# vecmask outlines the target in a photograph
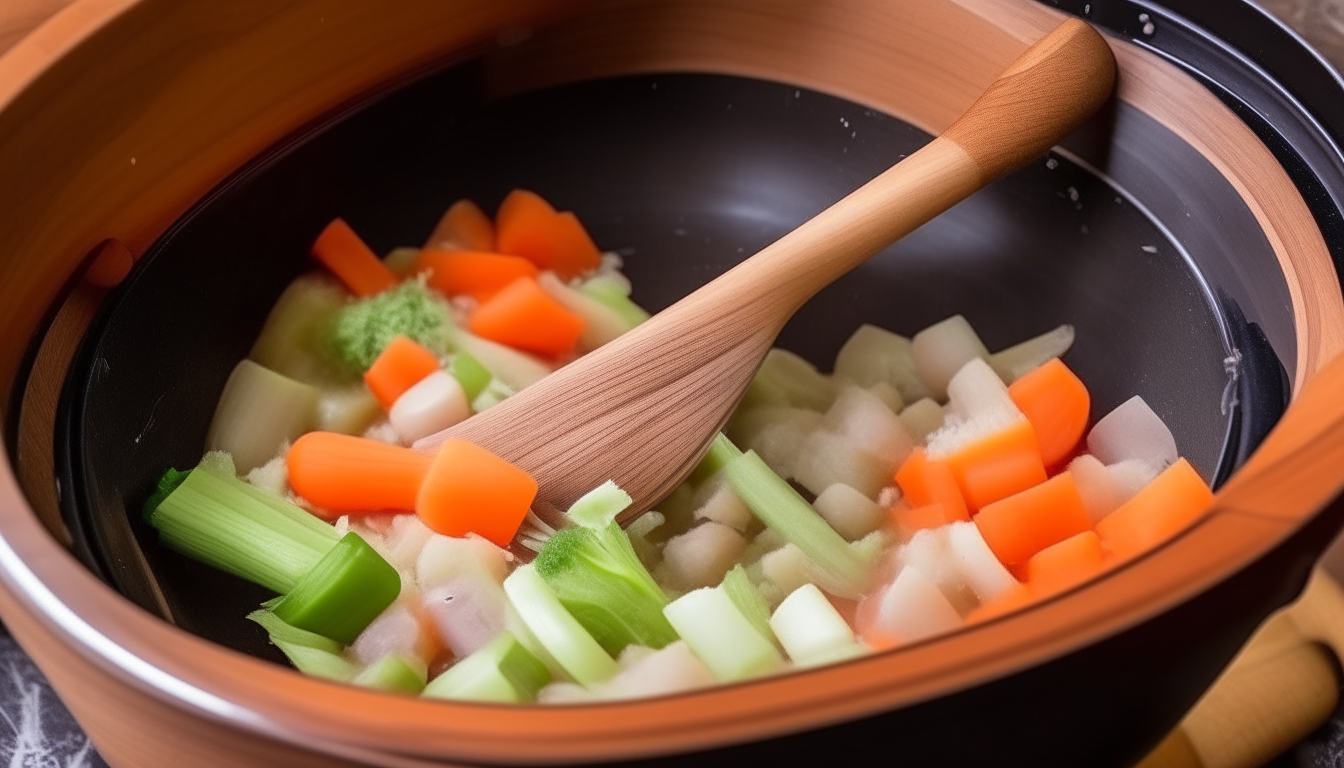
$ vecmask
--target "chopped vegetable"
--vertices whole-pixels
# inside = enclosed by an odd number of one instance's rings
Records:
[[[565,608],[609,654],[614,656],[631,643],[659,649],[677,638],[661,612],[668,599],[637,557],[627,536],[615,521],[615,514],[630,503],[630,498],[611,485],[624,498],[613,503],[606,500],[611,494],[602,487],[577,502],[567,515],[580,525],[558,531],[546,542],[534,562],[536,572],[548,585]]]
[[[720,681],[731,681],[771,672],[781,667],[785,661],[772,642],[767,640],[721,588],[701,588],[688,593],[665,607],[663,611],[671,625],[691,649]]]
[[[496,703],[521,703],[533,700],[543,685],[550,680],[550,674],[543,663],[510,634],[504,633],[494,641],[454,665],[429,683],[422,692],[425,697]]]
[[[273,306],[258,337],[252,347],[249,358],[269,369],[294,379],[308,383],[322,385],[337,381],[346,382],[353,380],[350,372],[342,369],[327,352],[325,340],[333,318],[348,303],[349,293],[332,278],[324,274],[302,275],[288,286]]]
[[[599,273],[589,278],[579,285],[578,291],[603,304],[618,314],[630,329],[649,319],[650,314],[630,299],[630,286],[628,281],[613,274]]]
[[[433,352],[404,335],[397,335],[385,346],[363,376],[366,385],[385,409],[389,409],[404,392],[433,372],[439,369],[438,357]]]
[[[938,524],[971,519],[955,475],[947,461],[929,460],[923,448],[915,448],[895,475],[895,480],[904,495],[905,500],[914,510],[935,505],[940,509]]]
[[[442,250],[428,248],[420,253],[415,272],[425,272],[428,285],[446,296],[467,295],[484,302],[518,278],[538,276],[539,271],[535,264],[522,257],[488,252],[457,250]]]
[[[988,362],[1006,383],[1011,385],[1018,379],[1053,358],[1061,358],[1072,345],[1075,337],[1074,326],[1065,324],[1045,333],[1012,346],[990,355]]]
[[[852,630],[832,604],[814,584],[806,584],[793,592],[776,608],[770,619],[770,626],[793,662],[802,667],[816,666],[861,655],[867,650],[857,641]]]
[[[325,432],[311,432],[298,439],[290,449],[287,460],[289,482],[295,493],[318,507],[324,514],[333,518],[345,513],[364,513],[385,510],[408,511],[415,509],[422,484],[431,465],[432,458],[412,450],[370,439]]]
[[[1042,460],[1046,466],[1054,466],[1069,457],[1083,436],[1087,426],[1090,409],[1090,396],[1083,382],[1057,358],[1052,359],[1014,381],[1008,391],[1013,401],[1030,422],[1038,443]]]
[[[221,450],[231,454],[238,471],[244,473],[264,464],[277,454],[283,444],[293,440],[314,426],[320,393],[317,388],[272,371],[245,358],[237,364],[226,382],[206,437],[206,451]]]
[[[337,217],[319,235],[312,247],[312,255],[334,273],[356,296],[363,297],[373,296],[393,288],[397,283],[396,278],[373,252],[343,219]]]
[[[325,636],[289,625],[269,610],[258,610],[249,614],[246,618],[258,624],[267,632],[271,642],[278,647],[298,670],[308,675],[340,681],[346,681],[356,677],[356,667],[341,655],[342,644]]]
[[[474,400],[490,384],[492,377],[491,372],[471,354],[463,350],[460,350],[453,355],[447,370],[458,380],[468,400]]]
[[[1028,489],[990,504],[979,511],[974,520],[985,541],[1003,563],[1010,565],[1022,563],[1044,548],[1092,528],[1092,524],[1071,474],[1066,472]]]
[[[573,213],[557,211],[538,194],[517,188],[507,195],[496,214],[497,248],[500,252],[526,258],[544,270],[550,269],[566,280],[596,269],[601,264],[601,254],[584,227]]]
[[[1088,530],[1074,535],[1039,551],[1028,560],[1024,568],[1025,580],[1031,588],[1043,593],[1061,590],[1082,582],[1100,572],[1104,567],[1103,547],[1095,531]]]
[[[452,204],[443,215],[426,242],[426,247],[453,250],[494,251],[495,246],[495,237],[494,226],[489,217],[472,200],[460,199]]]
[[[1164,422],[1141,397],[1136,395],[1125,402],[1100,419],[1088,434],[1087,441],[1088,450],[1105,464],[1110,465],[1130,460],[1146,461],[1155,471],[1161,471],[1177,460],[1178,453],[1174,438]]]
[[[1167,539],[1200,517],[1213,505],[1213,495],[1207,485],[1186,459],[1180,458],[1128,501],[1097,524],[1096,531],[1107,548],[1118,558],[1131,557]]]
[[[468,325],[472,333],[487,339],[538,354],[557,356],[572,352],[584,329],[584,319],[551,298],[531,277],[520,277],[480,304],[470,317]]]
[[[418,694],[424,689],[427,676],[427,670],[423,662],[398,654],[388,654],[367,667],[351,681],[356,685],[392,692],[414,694]]]
[[[967,320],[959,313],[922,330],[912,338],[911,353],[921,378],[936,399],[942,399],[948,396],[948,386],[953,376],[959,372],[965,364],[974,359],[988,359],[989,352]]]
[[[359,536],[353,532],[347,534],[314,565],[283,598],[273,605],[272,610],[277,617],[289,624],[348,644],[396,598],[402,586],[396,571]]]
[[[404,335],[438,355],[446,352],[453,327],[449,311],[443,301],[419,280],[409,280],[392,289],[346,305],[333,317],[327,336],[327,343],[335,359],[350,372],[362,373],[370,367],[388,344],[399,335]]]
[[[472,409],[466,394],[457,379],[447,372],[437,369],[402,393],[388,412],[389,421],[404,442],[410,443],[441,431],[466,419],[472,415]]]
[[[516,568],[504,582],[504,588],[511,602],[528,628],[568,674],[581,684],[590,685],[603,681],[616,672],[616,663],[586,629],[567,611],[532,563]]]
[[[439,533],[450,536],[462,536],[475,533],[502,547],[507,546],[517,532],[537,493],[537,483],[528,473],[484,449],[460,439],[451,439],[444,442],[430,464],[415,500],[414,509],[427,526]]]

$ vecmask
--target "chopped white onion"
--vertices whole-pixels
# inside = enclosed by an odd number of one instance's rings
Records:
[[[965,582],[975,594],[981,603],[987,602],[1003,594],[1018,583],[989,548],[976,525],[968,521],[959,521],[947,526],[947,538],[948,552],[955,562]]]
[[[905,407],[900,413],[899,417],[907,432],[916,443],[925,444],[929,435],[936,431],[943,426],[945,415],[943,407],[931,398],[923,398]]]
[[[880,457],[858,446],[848,438],[822,429],[816,429],[804,439],[794,459],[793,478],[815,496],[834,483],[841,483],[851,486],[870,498],[874,498],[893,476],[896,463]]]
[[[508,574],[512,557],[509,553],[483,538],[473,535],[460,538],[434,534],[424,544],[416,561],[415,572],[417,581],[425,590],[443,584],[464,573],[482,572],[501,584]]]
[[[842,483],[834,483],[818,494],[813,506],[841,536],[850,541],[858,540],[881,527],[887,521],[888,515],[885,509],[857,490]]]
[[[822,421],[822,428],[845,437],[858,447],[888,463],[892,471],[913,451],[914,443],[907,433],[899,417],[875,395],[863,389],[853,386],[844,386]]]
[[[1069,465],[1068,470],[1073,478],[1088,514],[1094,524],[1098,522],[1117,508],[1121,502],[1119,490],[1110,470],[1094,456],[1086,453],[1074,459]]]
[[[1098,421],[1087,436],[1088,450],[1107,466],[1132,459],[1143,460],[1159,471],[1174,463],[1179,456],[1173,435],[1161,419],[1141,397],[1136,395],[1123,403]]]
[[[461,385],[454,376],[443,370],[437,370],[422,379],[399,396],[389,411],[389,420],[404,442],[411,443],[465,420],[472,413],[470,404]]]
[[[685,590],[717,585],[737,561],[746,544],[745,540],[739,532],[725,525],[711,521],[706,521],[683,534],[670,538],[664,546],[660,573],[673,588]]]
[[[442,639],[458,658],[463,658],[492,641],[505,629],[507,598],[500,584],[480,573],[466,573],[427,591],[423,597],[424,612],[433,623]]]
[[[1072,325],[1064,324],[1047,332],[992,354],[989,359],[990,364],[1000,375],[1006,383],[1011,383],[1017,379],[1053,358],[1062,357],[1072,345],[1075,337],[1075,331]]]
[[[962,618],[940,589],[917,569],[905,566],[892,583],[882,591],[874,622],[876,628],[898,640],[905,641],[914,641],[955,629],[962,624]]]
[[[916,369],[911,340],[871,324],[862,324],[850,337],[840,349],[835,361],[834,372],[837,377],[848,379],[861,386],[869,387],[881,383],[888,383],[899,391],[905,401],[910,402],[931,395]]]
[[[912,354],[921,378],[936,399],[945,399],[948,393],[947,387],[951,379],[969,360],[989,358],[989,352],[967,320],[958,314],[926,328],[915,335],[912,341]]]

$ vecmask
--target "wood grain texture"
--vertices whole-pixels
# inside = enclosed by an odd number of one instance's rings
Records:
[[[821,673],[764,680],[671,699],[577,708],[498,708],[416,701],[313,680],[185,634],[130,604],[81,568],[39,524],[12,474],[0,475],[0,613],[116,766],[300,765],[357,761],[397,766],[614,759],[753,739],[908,704],[1027,668],[1128,628],[1205,590],[1291,534],[1314,508],[1295,505],[1288,516],[1219,507],[1185,534],[1099,581],[1011,616]],[[309,119],[427,63],[484,49],[503,26],[531,23],[552,12],[553,4],[347,0],[210,4],[180,0],[79,0],[0,59],[0,196],[8,214],[0,222],[0,372],[8,382],[31,331],[84,254],[106,236],[121,236],[137,251],[232,168]],[[490,76],[499,92],[583,77],[672,70],[744,74],[797,83],[875,106],[935,133],[947,128],[1026,46],[1061,18],[1035,3],[1004,0],[773,0],[610,0],[584,4],[583,15],[491,57]],[[1198,146],[1238,187],[1266,228],[1296,291],[1302,384],[1337,350],[1344,314],[1322,241],[1293,185],[1252,133],[1196,83],[1150,53],[1111,40],[1121,68],[1120,95]]]
[[[613,480],[635,499],[625,518],[642,512],[667,495],[690,472],[728,418],[784,323],[815,293],[882,249],[994,180],[1043,153],[1086,120],[1109,96],[1114,85],[1115,61],[1101,36],[1080,20],[1068,20],[1027,49],[944,134],[771,245],[640,326],[487,411],[415,444],[416,449],[431,452],[447,438],[463,438],[486,448],[530,472],[539,481],[539,510],[552,526],[564,523],[554,515],[606,480]]]

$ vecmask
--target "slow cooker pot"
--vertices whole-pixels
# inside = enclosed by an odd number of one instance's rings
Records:
[[[1108,32],[1122,72],[1114,108],[1051,155],[883,254],[819,301],[850,308],[829,326],[805,312],[781,342],[820,359],[861,319],[905,329],[963,310],[999,345],[1039,328],[1052,307],[1081,325],[1077,365],[1100,383],[1099,406],[1140,390],[1171,416],[1183,448],[1222,489],[1215,512],[1172,542],[1103,578],[1014,615],[857,662],[689,695],[616,705],[510,709],[401,699],[312,680],[252,656],[266,649],[215,624],[200,606],[210,578],[137,543],[125,509],[143,498],[147,473],[200,447],[184,412],[205,410],[285,280],[297,272],[314,227],[343,212],[381,246],[397,245],[459,193],[493,202],[509,186],[533,184],[582,213],[602,244],[626,248],[641,300],[655,309],[817,210],[950,122],[1020,49],[1058,22],[1062,11],[1026,2],[655,2],[442,7],[432,3],[75,3],[0,62],[0,155],[11,214],[0,226],[8,251],[2,363],[14,387],[7,419],[16,472],[0,527],[0,612],[114,764],[429,764],[821,758],[856,744],[891,745],[908,762],[1130,763],[1170,727],[1266,613],[1290,599],[1339,523],[1338,353],[1344,312],[1336,268],[1344,166],[1330,130],[1341,125],[1338,80],[1248,4],[1218,12],[1106,2],[1068,7]],[[83,259],[111,237],[146,259],[110,298],[76,278]],[[872,286],[932,283],[969,292],[904,291],[901,302],[873,303]],[[1239,24],[1272,35],[1260,62],[1237,52]],[[212,267],[247,249],[248,279]],[[54,442],[56,389],[69,368],[71,383]],[[169,366],[164,351],[184,348],[178,334],[207,340]],[[1109,345],[1087,343],[1089,324]]]

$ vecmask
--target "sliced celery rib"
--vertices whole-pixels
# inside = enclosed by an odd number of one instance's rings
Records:
[[[486,387],[490,382],[492,378],[491,372],[467,351],[459,351],[454,354],[449,366],[449,373],[458,380],[468,400],[474,400]]]
[[[414,658],[409,659],[397,653],[389,653],[376,661],[352,679],[354,684],[386,691],[418,694],[424,689],[426,682],[426,669],[424,663]]]
[[[772,643],[765,638],[739,610],[728,595],[721,588],[701,588],[688,593],[665,607],[664,612],[673,626],[690,648],[720,681],[731,681],[772,671],[783,665],[783,658]]]
[[[750,580],[743,567],[739,563],[725,575],[720,587],[742,614],[760,634],[778,648],[782,648],[770,623],[771,613],[768,605],[758,589]]]
[[[424,688],[423,695],[427,697],[497,703],[522,703],[535,699],[538,690],[550,680],[550,675],[544,664],[511,635],[506,632],[460,661],[434,679]]]
[[[269,610],[257,610],[246,616],[267,631],[272,643],[280,649],[299,671],[310,675],[343,681],[353,678],[356,672],[354,665],[340,655],[341,645],[329,638],[289,625]]]
[[[865,563],[841,536],[784,480],[774,473],[754,451],[749,451],[727,464],[723,471],[732,489],[755,516],[801,550],[829,574],[847,586],[859,589],[864,583]]]
[[[617,515],[632,504],[632,498],[612,481],[608,480],[576,501],[566,512],[566,516],[574,523],[587,528],[600,529],[605,527],[616,519]]]
[[[228,455],[211,453],[150,511],[149,521],[165,544],[191,557],[281,593],[289,592],[299,581],[338,541],[334,528],[282,498],[236,478]]]
[[[590,685],[611,677],[617,670],[617,664],[578,621],[568,613],[531,563],[517,568],[504,582],[504,589],[523,621],[540,642],[575,680],[584,685]]]
[[[347,534],[323,557],[273,609],[275,615],[287,623],[348,644],[399,595],[401,586],[398,572],[370,547],[358,534],[352,532]]]

